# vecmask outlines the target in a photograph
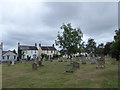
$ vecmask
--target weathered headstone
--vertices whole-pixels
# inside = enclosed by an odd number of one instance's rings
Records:
[[[39,61],[37,62],[40,67],[42,65],[42,61]]]
[[[98,66],[95,68],[104,68],[105,66],[105,62],[104,58],[101,57],[101,58],[97,60],[98,62]]]
[[[79,63],[75,62],[73,62],[73,67],[76,68],[80,68],[80,67]]]
[[[14,65],[15,63],[16,62],[12,60],[12,64],[10,65]]]
[[[94,58],[93,56],[90,60],[91,64],[95,64],[96,62],[95,56]]]
[[[7,62],[8,66],[11,66],[12,62],[10,61]]]
[[[82,57],[81,61],[82,59],[82,64],[86,64],[86,59],[87,58],[83,57]]]
[[[32,64],[32,69],[35,70],[37,70],[37,64],[35,63]]]
[[[111,62],[111,64],[116,65],[117,64],[116,59],[112,59]]]

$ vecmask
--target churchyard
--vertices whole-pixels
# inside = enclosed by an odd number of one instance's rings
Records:
[[[94,60],[96,59],[90,60],[84,59],[86,58],[80,58],[82,59],[76,58],[78,59],[75,59],[78,64],[79,62],[79,67],[77,66],[79,68],[75,68],[71,66],[73,64],[69,61],[71,60],[53,60],[52,62],[50,61],[43,61],[43,65],[38,67],[37,70],[33,70],[32,67],[32,62],[20,63],[18,63],[14,65],[8,66],[10,65],[4,64],[2,66],[2,87],[5,88],[118,88],[118,62],[110,58],[106,58],[105,61],[105,67],[103,68],[96,68],[98,65],[98,63],[94,63]],[[70,71],[75,71],[73,72],[69,72]],[[67,70],[68,72],[66,72]],[[113,61],[115,62],[112,62]]]

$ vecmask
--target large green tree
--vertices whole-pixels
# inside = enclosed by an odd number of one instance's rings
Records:
[[[110,50],[112,57],[117,59],[118,61],[120,58],[120,28],[119,30],[115,30],[115,34],[116,34],[114,37],[114,41],[111,46],[110,49],[112,50]]]
[[[83,35],[82,30],[81,32],[80,28],[73,28],[70,23],[68,24],[63,24],[61,27],[61,29],[64,31],[62,33],[58,33],[57,38],[57,40],[55,40],[56,45],[60,47],[58,48],[61,48],[61,52],[62,54],[66,54],[71,57],[72,55],[77,53],[80,47]]]
[[[113,42],[107,42],[104,47],[104,55],[110,55],[110,47]]]
[[[96,54],[100,56],[103,55],[104,55],[104,45],[105,44],[101,43],[97,46],[96,50]]]
[[[95,55],[96,51],[96,42],[93,40],[95,39],[89,38],[87,43],[86,46],[87,54],[88,52],[91,56]]]
[[[21,51],[20,47],[18,47],[18,62],[21,58],[22,60],[22,54],[23,56],[22,49]]]

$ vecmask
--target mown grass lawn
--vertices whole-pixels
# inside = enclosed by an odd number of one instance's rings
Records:
[[[96,69],[97,64],[90,64],[88,61],[86,65],[80,64],[80,69],[77,70],[73,73],[65,73],[64,71],[70,68],[69,66],[65,66],[71,62],[59,62],[56,60],[57,61],[49,62],[51,61],[46,61],[44,62],[44,66],[39,67],[37,71],[33,71],[32,68],[32,64],[30,63],[22,64],[20,63],[13,66],[9,66],[5,65],[2,66],[2,82],[3,88],[118,88],[118,65],[112,65],[109,61],[109,60],[106,61],[106,65],[105,69]],[[81,63],[80,60],[79,62]]]
[[[0,89],[2,89],[2,65],[0,65]]]

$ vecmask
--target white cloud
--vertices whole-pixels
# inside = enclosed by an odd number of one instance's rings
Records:
[[[53,44],[55,39],[56,39],[57,33],[60,29],[60,26],[64,23],[71,23],[75,27],[80,27],[84,35],[83,41],[84,39],[86,42],[89,37],[93,38],[99,43],[104,42],[111,41],[114,34],[114,31],[117,27],[117,3],[46,3],[36,2],[39,0],[30,0],[29,2],[26,0],[11,0],[7,2],[7,0],[3,1],[2,0],[2,4],[0,4],[1,9],[0,10],[0,16],[0,20],[3,22],[0,22],[0,32],[2,32],[2,35],[0,35],[0,39],[3,35],[3,41],[5,44],[5,48],[8,49],[13,48],[17,48],[16,45],[18,41],[19,41],[24,44],[34,44],[35,42],[39,43],[40,42],[45,45],[51,45]]]

